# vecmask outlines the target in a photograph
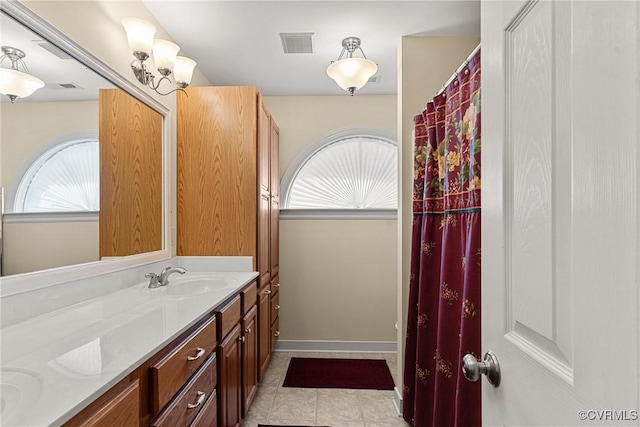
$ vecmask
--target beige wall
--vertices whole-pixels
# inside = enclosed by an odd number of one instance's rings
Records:
[[[11,105],[5,105],[0,111],[0,121],[2,125],[0,135],[0,149],[2,156],[0,185],[4,187],[5,195],[9,197],[15,196],[7,190],[14,187],[24,172],[24,168],[33,161],[36,154],[42,154],[43,147],[48,147],[52,141],[79,131],[94,131],[97,137],[98,121],[98,101],[82,101],[80,102],[21,102]],[[3,223],[3,240],[2,275],[9,275],[98,260],[98,222],[94,221],[82,223]]]
[[[410,269],[410,256],[412,213],[413,161],[413,117],[422,111],[425,105],[434,95],[480,42],[479,36],[452,36],[442,37],[424,36],[422,37],[403,37],[399,51],[398,112],[400,143],[400,155],[401,194],[398,227],[399,255],[398,284],[398,324],[403,326],[398,328],[398,378],[402,379],[403,365],[403,352],[406,333],[406,321],[408,298],[408,289]],[[397,384],[398,389],[402,391],[402,384]]]
[[[282,219],[280,223],[280,259],[281,307],[280,320],[281,340],[364,341],[395,342],[396,298],[396,220],[306,220]],[[355,126],[371,126],[396,130],[396,96],[343,96],[310,96],[264,97],[280,128],[280,177],[300,151],[327,133],[340,128]]]
[[[1,180],[0,184],[7,189],[16,181],[16,173],[27,161],[32,159],[33,154],[55,138],[82,130],[93,130],[97,137],[98,127],[98,106],[97,101],[59,102],[18,102],[12,105],[4,105],[0,112],[0,120],[2,124],[0,135],[0,150],[2,151]]]
[[[98,240],[99,236],[98,221],[92,222],[36,223],[8,223],[3,225],[4,248],[3,253],[3,275],[8,275],[94,261],[98,259]]]

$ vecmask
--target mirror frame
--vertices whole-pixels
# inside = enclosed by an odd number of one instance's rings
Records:
[[[170,233],[171,216],[170,201],[170,184],[169,139],[171,118],[169,109],[138,86],[103,62],[21,3],[9,0],[1,0],[0,10],[41,37],[52,43],[70,55],[76,60],[154,110],[163,116],[162,133],[162,172],[163,198],[162,202],[163,214],[162,234],[163,250],[128,256],[119,259],[108,259],[7,276],[0,278],[0,297],[13,295],[114,272],[137,267],[171,258]]]

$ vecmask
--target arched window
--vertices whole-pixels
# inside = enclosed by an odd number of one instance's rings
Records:
[[[294,160],[283,177],[282,206],[281,212],[284,217],[320,217],[324,216],[367,217],[375,216],[394,217],[397,209],[397,146],[392,131],[367,128],[350,128],[336,131],[326,135],[311,145]]]
[[[34,154],[35,159],[27,163],[24,171],[18,181],[13,187],[13,195],[9,194],[7,210],[13,213],[70,212],[95,212],[99,210],[99,148],[97,136],[80,136],[76,134],[71,137],[60,137],[46,145],[44,152]]]

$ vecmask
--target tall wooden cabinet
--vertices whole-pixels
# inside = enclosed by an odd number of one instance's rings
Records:
[[[255,87],[190,87],[186,89],[188,96],[178,92],[177,141],[177,254],[181,256],[252,256],[259,275],[255,326],[243,329],[258,332],[250,339],[255,339],[258,356],[256,360],[258,379],[262,378],[278,335],[278,316],[273,316],[279,285],[278,227],[279,215],[279,130],[265,103]],[[245,413],[248,405],[249,401],[242,407]],[[243,396],[253,396],[250,391]]]

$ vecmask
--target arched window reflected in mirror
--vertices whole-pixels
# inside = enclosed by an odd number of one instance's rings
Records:
[[[91,139],[74,139],[63,142],[49,149],[39,156],[35,160],[20,179],[13,203],[13,212],[73,212],[98,211],[100,202],[99,195],[99,147],[97,138]]]

